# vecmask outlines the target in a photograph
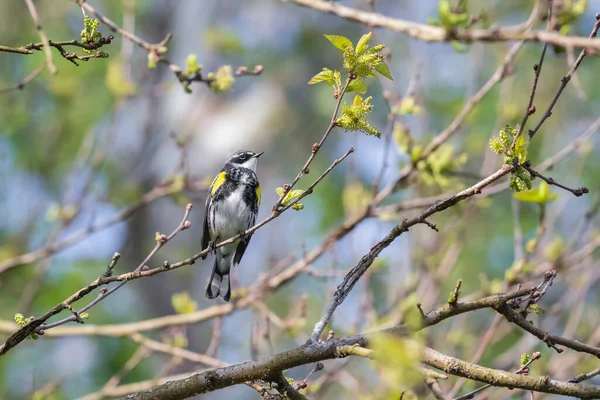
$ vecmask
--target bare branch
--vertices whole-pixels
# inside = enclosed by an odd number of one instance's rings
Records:
[[[52,58],[52,54],[48,38],[45,33],[42,27],[35,7],[32,0],[25,0],[25,2],[31,15],[33,21],[44,46],[44,49],[46,57],[46,64],[50,72],[54,75],[57,73],[57,69],[53,62]]]
[[[588,52],[586,48],[584,48],[567,74],[567,75],[561,78],[561,82],[557,91],[548,107],[534,129],[529,131],[529,135],[531,139],[535,135],[547,118],[551,117],[553,108],[563,91],[566,87],[575,72],[581,63]],[[596,14],[596,22],[593,27],[592,31],[589,37],[591,41],[591,39],[596,37],[597,33],[600,28],[600,14]]]
[[[600,48],[600,40],[574,36],[563,36],[556,32],[538,31],[527,31],[527,24],[515,27],[484,29],[469,29],[459,28],[449,31],[443,28],[389,17],[381,14],[360,10],[342,5],[335,2],[326,2],[318,0],[290,0],[290,2],[326,13],[333,14],[343,18],[359,22],[367,26],[375,28],[380,27],[405,34],[413,38],[429,42],[448,42],[452,41],[475,42],[499,42],[514,41],[537,42],[564,47]]]

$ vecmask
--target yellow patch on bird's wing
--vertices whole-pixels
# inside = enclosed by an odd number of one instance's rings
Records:
[[[224,170],[223,172],[219,173],[211,185],[211,196],[215,196],[214,195],[220,186],[225,182],[227,174]]]
[[[261,188],[259,184],[256,189],[257,201],[257,205],[260,205],[261,199]]]

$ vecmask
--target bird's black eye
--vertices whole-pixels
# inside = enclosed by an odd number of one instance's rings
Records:
[[[245,160],[246,158],[246,154],[243,154],[239,155],[240,160]]]

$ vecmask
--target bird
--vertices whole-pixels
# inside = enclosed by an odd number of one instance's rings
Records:
[[[231,296],[231,286],[230,277],[231,267],[238,266],[249,244],[252,234],[244,235],[245,231],[254,226],[261,201],[261,189],[256,172],[258,164],[258,159],[264,152],[256,153],[246,150],[240,150],[231,155],[220,172],[211,183],[205,205],[205,209],[202,239],[202,250],[209,249],[209,252],[201,258],[206,259],[207,254],[214,251],[216,256],[212,272],[205,293],[206,299],[214,299],[220,296],[227,302]],[[239,234],[243,235],[232,243],[214,249],[215,244]],[[224,294],[222,283],[227,278]]]

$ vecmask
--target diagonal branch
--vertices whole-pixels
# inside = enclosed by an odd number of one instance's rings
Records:
[[[567,74],[567,75],[561,78],[561,82],[551,102],[534,129],[530,130],[529,133],[530,139],[535,135],[547,118],[551,117],[553,108],[557,102],[563,91],[572,78],[573,75],[581,63],[588,52],[587,48],[584,48]],[[589,39],[596,38],[597,33],[600,28],[600,13],[596,15],[596,21],[590,34]]]
[[[401,224],[394,227],[390,233],[379,242],[371,248],[370,252],[363,256],[357,265],[350,270],[342,282],[338,287],[330,304],[321,319],[316,323],[308,343],[312,343],[317,342],[324,329],[331,319],[335,310],[344,300],[358,281],[371,265],[378,255],[394,241],[397,237],[406,232],[412,227],[418,224],[425,223],[427,218],[479,193],[481,193],[482,189],[511,172],[514,167],[505,165],[498,171],[471,187],[466,189],[459,193],[431,206],[419,215],[409,220],[404,220]]]

